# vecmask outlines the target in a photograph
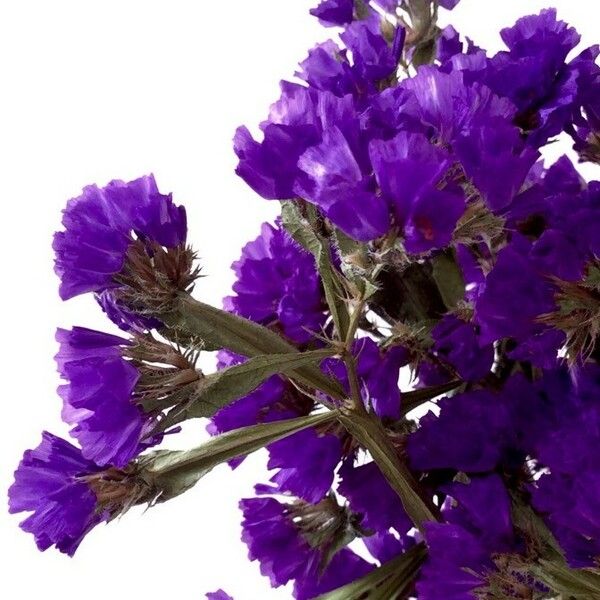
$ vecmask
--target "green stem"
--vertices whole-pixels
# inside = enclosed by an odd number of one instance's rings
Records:
[[[243,356],[250,357],[273,354],[299,353],[297,349],[274,331],[244,318],[203,303],[186,294],[180,294],[169,313],[160,316],[167,327],[204,341],[206,349],[214,350],[225,348]],[[323,374],[317,365],[306,365],[291,372],[290,376],[303,385],[320,390],[332,398],[342,400],[346,394],[337,382]]]
[[[391,486],[400,498],[407,514],[413,521],[417,528],[422,529],[423,523],[427,521],[436,521],[437,518],[434,513],[435,507],[429,506],[417,491],[419,486],[417,482],[405,463],[401,460],[387,433],[378,418],[370,414],[353,411],[346,414],[342,413],[338,416],[340,421],[348,431],[364,448],[368,450]]]

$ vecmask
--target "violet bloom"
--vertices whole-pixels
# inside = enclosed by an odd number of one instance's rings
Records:
[[[447,153],[431,145],[424,135],[401,132],[390,140],[373,140],[369,147],[370,157],[376,177],[383,195],[391,206],[397,223],[404,228],[405,246],[410,253],[425,252],[448,245],[458,220],[465,210],[465,201],[463,192],[455,186],[447,186],[443,189],[439,189],[441,181],[450,169],[452,161]]]
[[[231,265],[237,277],[233,287],[235,295],[225,299],[225,309],[262,324],[281,328],[284,334],[297,343],[307,343],[322,331],[326,318],[321,287],[313,256],[298,245],[278,222],[275,226],[266,223],[262,225],[260,236],[243,248],[241,258]]]
[[[234,600],[233,598],[221,589],[220,589],[215,592],[209,593],[206,594],[206,599],[209,600]]]
[[[329,491],[333,483],[336,469],[342,457],[342,442],[338,436],[331,433],[320,433],[311,428],[297,433],[270,445],[268,449],[269,453],[268,469],[279,469],[270,481],[276,486],[277,493],[288,493],[314,504],[323,499]]]
[[[463,321],[451,315],[447,315],[432,329],[432,336],[434,340],[434,349],[439,356],[452,365],[462,379],[476,381],[481,379],[489,373],[494,362],[494,349],[492,344],[481,344],[478,329],[474,324]]]
[[[506,469],[519,469],[533,443],[529,424],[539,408],[539,401],[536,390],[522,377],[514,375],[505,385],[504,389],[497,393],[486,390],[479,390],[463,393],[440,401],[440,416],[429,413],[420,419],[420,427],[408,438],[408,454],[411,466],[417,470],[452,469],[469,473],[486,473],[501,465]]]
[[[405,30],[401,27],[395,28],[391,42],[387,40],[383,33],[381,15],[370,9],[364,19],[351,22],[340,37],[346,47],[340,47],[331,40],[319,44],[309,52],[308,57],[300,65],[301,69],[296,75],[308,83],[310,87],[324,91],[329,91],[340,97],[350,93],[361,101],[378,91],[379,84],[396,73],[405,40]],[[347,56],[350,50],[352,60]]]
[[[499,94],[511,99],[520,111],[516,122],[525,130],[530,132],[530,142],[537,146],[544,144],[550,137],[558,134],[570,123],[579,96],[578,81],[581,59],[570,64],[565,63],[568,53],[575,48],[580,40],[579,34],[565,23],[556,19],[556,9],[545,9],[538,14],[520,18],[513,27],[502,30],[501,35],[509,50],[497,53],[491,60],[485,78],[487,84]],[[593,63],[594,58],[589,55],[589,61]]]
[[[486,278],[484,290],[477,300],[475,308],[476,320],[481,329],[481,343],[490,343],[506,337],[512,337],[521,340],[539,332],[542,327],[537,323],[539,316],[553,311],[555,305],[553,288],[543,273],[536,269],[530,257],[531,247],[527,240],[515,237],[510,245],[500,251],[493,269]]]
[[[600,441],[600,409],[597,401],[600,388],[600,372],[596,365],[588,365],[572,375],[565,370],[547,375],[541,384],[545,399],[542,415],[536,424],[541,433],[537,436],[536,447],[533,454],[544,472],[532,486],[532,504],[541,515],[559,542],[570,565],[575,568],[593,567],[600,557],[600,504],[600,465],[597,455],[597,448]]]
[[[53,545],[62,552],[72,556],[87,533],[98,524],[107,519],[108,515],[98,511],[96,496],[84,478],[99,471],[96,465],[83,457],[79,449],[51,433],[43,432],[41,444],[35,449],[26,451],[15,473],[15,481],[8,491],[9,501],[9,509],[10,513],[29,512],[33,513],[20,524],[23,530],[34,535],[39,550],[45,550]]]
[[[294,189],[297,194],[320,207],[328,218],[347,234],[357,240],[366,241],[374,239],[386,233],[390,226],[389,209],[384,199],[377,195],[369,171],[369,165],[366,158],[353,150],[350,136],[346,136],[339,127],[333,127],[324,132],[321,143],[306,150],[299,159],[298,166],[301,172]],[[351,132],[352,136],[359,135],[358,122],[354,122]]]
[[[118,278],[125,265],[129,249],[136,240],[148,247],[155,244],[165,248],[176,248],[185,244],[187,228],[185,209],[173,204],[171,196],[160,194],[153,176],[149,175],[130,182],[113,181],[103,188],[89,186],[85,188],[82,195],[69,201],[63,215],[64,231],[56,233],[53,245],[56,255],[56,271],[61,279],[60,294],[64,300],[88,292],[101,292],[119,287]]]
[[[56,358],[59,371],[68,383],[59,387],[59,392],[64,402],[62,415],[65,422],[77,425],[70,432],[81,444],[84,457],[100,465],[111,464],[124,467],[140,450],[140,443],[144,433],[149,431],[152,421],[135,403],[134,392],[140,376],[138,369],[123,357],[123,350],[131,343],[123,338],[79,327],[69,330],[58,329],[56,337],[61,346]]]
[[[482,478],[473,478],[469,484],[453,483],[443,487],[443,491],[452,498],[453,502],[447,501],[444,513],[446,523],[426,523],[425,528],[425,538],[429,551],[428,559],[421,570],[417,586],[419,600],[438,600],[443,597],[455,600],[470,600],[475,597],[477,588],[484,587],[496,567],[491,558],[494,554],[514,551],[516,544],[510,516],[510,500],[504,484],[496,474]]]
[[[374,567],[345,547],[339,550],[333,557],[323,572],[320,568],[326,546],[312,545],[308,540],[315,539],[325,531],[322,527],[334,525],[327,504],[323,504],[323,518],[319,519],[319,507],[300,504],[283,504],[272,498],[263,497],[241,500],[240,505],[244,518],[242,524],[242,540],[248,547],[250,560],[259,560],[261,573],[270,579],[271,587],[278,587],[295,580],[294,595],[295,600],[307,600],[346,584],[367,574]],[[302,514],[303,507],[313,515],[309,522],[303,525]],[[329,541],[321,536],[322,543]]]
[[[71,330],[58,329],[56,338],[60,345],[56,359],[59,371],[66,383],[57,389],[64,402],[62,417],[66,422],[75,425],[71,433],[81,443],[83,456],[100,465],[124,466],[142,450],[161,441],[162,434],[157,435],[153,432],[160,416],[180,403],[185,403],[195,391],[194,383],[201,379],[193,364],[173,346],[155,339],[148,335],[138,335],[130,340],[85,328],[76,327]]]
[[[318,18],[323,25],[328,26],[343,26],[348,24],[353,21],[354,5],[354,0],[322,0],[318,6],[310,10],[310,14]]]
[[[402,536],[412,529],[413,523],[407,515],[397,493],[391,487],[385,478],[377,464],[373,462],[358,466],[353,466],[353,462],[350,458],[344,463],[339,472],[341,480],[336,490],[348,501],[350,510],[362,517],[361,526],[368,530],[381,534],[387,533],[392,528]]]

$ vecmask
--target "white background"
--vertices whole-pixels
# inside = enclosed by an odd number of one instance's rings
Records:
[[[100,329],[108,327],[90,297],[60,303],[52,267],[51,234],[58,228],[63,204],[89,182],[103,185],[112,178],[130,179],[154,171],[160,188],[188,208],[190,233],[206,274],[196,293],[218,305],[233,281],[229,267],[244,242],[256,236],[260,222],[274,216],[277,206],[255,196],[234,174],[235,160],[230,139],[239,123],[253,128],[266,116],[268,105],[278,97],[278,79],[290,77],[309,47],[334,33],[324,29],[307,12],[318,0],[100,0],[0,0],[0,191],[2,334],[2,414],[0,487],[3,497],[24,449],[38,445],[42,428],[64,435],[67,429],[59,421],[60,402],[54,390],[59,382],[52,357],[57,348],[53,339],[56,326],[83,325]],[[264,479],[260,455],[233,473],[222,466],[186,495],[146,513],[134,509],[118,522],[97,528],[87,537],[73,560],[52,550],[39,554],[30,536],[18,531],[19,516],[7,516],[5,506],[0,509],[0,597],[57,600],[129,598],[193,600],[222,586],[238,600],[264,600],[290,597],[289,590],[271,590],[241,544],[237,500],[250,494],[253,483]],[[501,49],[498,28],[512,24],[517,17],[550,5],[538,0],[463,0],[450,17],[456,28],[490,50]],[[591,0],[554,0],[560,16],[578,28],[587,46],[597,41],[599,11]],[[170,445],[193,445],[206,435],[198,422]]]

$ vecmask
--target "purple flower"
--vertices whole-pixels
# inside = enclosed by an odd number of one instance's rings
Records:
[[[490,61],[485,77],[486,82],[497,94],[511,99],[520,111],[516,122],[526,131],[531,131],[530,142],[537,146],[544,144],[550,137],[560,133],[572,118],[579,94],[577,81],[578,75],[577,63],[570,65],[565,63],[566,56],[580,42],[580,37],[575,30],[556,18],[556,9],[545,9],[538,14],[520,18],[513,27],[502,30],[501,35],[509,50],[496,54]]]
[[[544,471],[532,487],[532,504],[541,514],[559,542],[571,566],[575,568],[593,567],[600,556],[600,520],[599,516],[600,466],[596,450],[600,441],[600,408],[597,401],[600,384],[600,372],[596,365],[590,365],[571,375],[565,370],[548,373],[542,383],[545,401],[536,424],[538,433],[533,454]]]
[[[324,92],[329,92],[338,97],[354,94],[356,87],[356,77],[348,60],[346,50],[340,47],[331,39],[317,45],[309,51],[306,59],[299,64],[301,70],[295,73],[296,77],[306,82],[310,88]]]
[[[389,141],[375,140],[370,144],[370,154],[376,176],[384,195],[388,198],[396,217],[397,222],[404,227],[405,245],[407,250],[412,253],[420,253],[445,246],[449,243],[456,224],[465,209],[465,201],[462,192],[453,186],[438,189],[441,180],[452,164],[447,155],[430,144],[425,137],[419,134],[408,134],[401,132]]]
[[[456,7],[460,0],[439,0],[439,5],[448,10],[451,10]]]
[[[512,244],[500,251],[493,269],[487,277],[485,283],[485,288],[477,300],[475,309],[476,313],[476,320],[481,327],[481,343],[489,343],[507,337],[523,339],[539,331],[541,327],[535,323],[540,315],[551,312],[555,306],[553,290],[548,280],[535,268],[529,256],[531,248],[526,239],[514,239]]]
[[[119,283],[115,278],[123,269],[129,247],[137,239],[172,249],[185,243],[187,226],[185,209],[173,204],[171,197],[159,193],[154,177],[150,175],[130,182],[113,181],[103,188],[91,186],[85,188],[82,195],[69,201],[63,215],[62,222],[65,230],[55,234],[53,246],[56,254],[56,271],[61,279],[60,294],[64,300],[88,292],[99,292],[117,287]]]
[[[508,469],[519,469],[534,440],[527,437],[531,432],[529,425],[531,418],[539,407],[537,393],[524,378],[515,376],[508,381],[502,391],[498,393],[482,390],[467,392],[444,399],[439,403],[441,411],[438,417],[430,412],[421,419],[419,429],[410,435],[408,441],[408,454],[411,466],[416,470],[453,469],[470,473],[482,473],[491,471],[501,464]]]
[[[428,134],[437,145],[450,145],[464,132],[497,118],[509,121],[515,116],[515,107],[510,101],[494,94],[491,89],[480,83],[469,83],[464,73],[457,71],[444,73],[434,66],[424,66],[419,69],[416,76],[402,82],[402,87],[412,92],[416,99],[417,112],[415,116],[421,121],[424,133]]]
[[[340,470],[341,480],[336,490],[348,501],[351,511],[362,516],[361,526],[377,533],[385,533],[392,527],[401,535],[407,533],[413,526],[412,522],[405,512],[398,495],[390,486],[376,463],[372,462],[359,466],[353,466],[352,461],[348,459]]]
[[[389,210],[384,199],[376,194],[372,184],[372,180],[361,165],[348,140],[339,128],[334,127],[325,131],[321,143],[306,150],[299,160],[298,165],[302,175],[294,188],[298,195],[320,207],[328,218],[354,239],[366,241],[376,238],[386,233],[390,227]]]
[[[34,535],[38,548],[43,551],[54,545],[62,552],[72,556],[87,533],[109,516],[98,512],[96,495],[82,477],[96,472],[100,469],[93,463],[84,458],[78,449],[62,439],[44,431],[41,444],[33,450],[26,451],[15,473],[15,481],[8,491],[9,499],[9,509],[10,513],[29,512],[33,513],[20,524],[23,530]]]
[[[315,504],[324,498],[329,491],[333,482],[336,469],[342,457],[342,442],[337,436],[330,433],[320,434],[313,429],[309,429],[297,433],[270,445],[268,449],[269,453],[268,469],[279,469],[271,480],[277,486],[277,493],[289,493],[306,501]]]
[[[353,72],[359,81],[371,83],[384,79],[396,72],[404,44],[406,31],[403,27],[396,27],[394,34],[394,38],[390,46],[382,34],[381,17],[373,11],[367,18],[353,23],[342,33],[340,37],[348,49],[352,52],[353,60]]]
[[[123,357],[123,349],[131,343],[127,339],[79,327],[69,330],[58,329],[56,339],[61,344],[56,359],[60,374],[68,383],[59,387],[59,393],[64,400],[63,419],[67,422],[76,425],[71,432],[81,445],[84,457],[100,465],[111,464],[124,467],[140,450],[140,443],[144,433],[148,432],[152,422],[134,402],[134,391],[140,377],[138,369]]]
[[[480,344],[478,330],[474,324],[463,321],[451,315],[447,315],[433,328],[434,347],[435,351],[455,368],[461,378],[471,381],[478,381],[490,373],[494,360],[494,349],[492,344]]]
[[[240,505],[244,518],[242,524],[242,540],[248,547],[250,560],[258,560],[262,574],[270,579],[271,587],[279,587],[295,579],[294,596],[297,600],[306,600],[341,586],[368,573],[373,567],[348,549],[343,548],[336,553],[323,572],[321,572],[322,550],[319,546],[311,546],[305,536],[310,536],[310,530],[302,531],[302,524],[294,521],[294,505],[283,504],[272,498],[263,497],[241,500]],[[324,514],[325,519],[329,518],[329,514]],[[316,525],[317,518],[311,524]]]
[[[261,229],[261,235],[243,248],[241,258],[232,265],[237,278],[232,288],[236,295],[225,299],[225,309],[262,324],[280,327],[289,338],[298,343],[306,343],[313,339],[315,333],[319,334],[324,326],[326,318],[320,282],[313,257],[293,240],[279,222],[275,226],[265,223]]]
[[[423,135],[400,133],[390,140],[374,140],[369,146],[371,161],[379,184],[384,195],[389,201],[399,225],[404,226],[405,244],[407,251],[414,253],[420,253],[445,246],[449,243],[456,224],[465,209],[464,196],[460,190],[454,187],[447,187],[442,190],[438,189],[439,183],[452,164],[447,154],[432,146]]]
[[[209,600],[234,600],[234,599],[221,589],[220,589],[215,592],[209,593],[206,594],[206,599]]]
[[[471,179],[489,208],[494,211],[499,211],[509,205],[520,190],[530,170],[539,157],[539,153],[521,140],[518,129],[501,118],[495,117],[469,127],[455,143],[454,148],[467,176]]]
[[[318,6],[310,10],[310,14],[318,18],[326,26],[336,25],[341,26],[351,23],[353,19],[354,5],[354,0],[322,0]]]
[[[510,500],[504,485],[496,474],[482,478],[473,478],[468,485],[457,483],[447,485],[442,489],[455,501],[451,504],[447,502],[444,513],[447,523],[427,523],[425,527],[425,537],[429,550],[429,556],[421,571],[417,586],[418,598],[424,600],[437,600],[450,597],[454,600],[468,600],[473,599],[475,590],[486,584],[486,577],[496,568],[491,558],[493,554],[513,551],[515,542],[510,515]]]

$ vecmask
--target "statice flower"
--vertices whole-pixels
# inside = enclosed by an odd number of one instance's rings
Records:
[[[334,554],[328,562],[323,563],[324,552],[347,525],[344,511],[328,499],[319,506],[307,505],[302,503],[284,504],[271,497],[243,499],[240,504],[244,518],[242,525],[242,540],[248,547],[250,560],[259,560],[262,574],[269,578],[273,587],[284,585],[290,581],[294,581],[294,599],[299,600],[308,600],[365,575],[373,566],[348,549],[343,548]]]
[[[34,535],[37,546],[41,551],[55,545],[60,551],[72,556],[83,539],[94,527],[110,516],[97,510],[97,498],[89,484],[85,480],[85,476],[97,473],[100,469],[94,463],[83,457],[79,449],[62,439],[48,432],[44,432],[39,447],[26,451],[15,473],[15,481],[9,490],[9,509],[11,513],[32,512],[21,524],[23,530]]]
[[[215,592],[207,593],[206,595],[206,599],[209,600],[235,600],[225,592],[224,591],[220,589]]]
[[[185,243],[187,227],[185,210],[173,204],[171,197],[160,194],[153,176],[151,175],[129,182],[113,181],[104,188],[89,186],[85,188],[82,195],[70,201],[62,216],[65,230],[55,234],[54,245],[56,256],[56,270],[61,279],[60,295],[64,300],[86,292],[99,292],[119,286],[117,279],[124,266],[130,246],[136,241],[173,248]]]
[[[241,126],[234,139],[238,175],[264,199],[282,201],[282,218],[264,225],[233,265],[236,279],[223,311],[194,299],[189,292],[198,274],[186,238],[185,211],[159,192],[153,177],[89,188],[67,205],[54,245],[63,299],[91,291],[108,317],[128,334],[124,338],[78,327],[57,332],[63,415],[81,449],[45,432],[40,446],[24,455],[9,493],[10,511],[32,513],[22,524],[42,549],[53,546],[71,555],[91,528],[136,504],[162,502],[184,492],[221,462],[236,468],[250,451],[266,450],[268,477],[254,487],[255,497],[242,500],[242,539],[274,588],[289,584],[297,600],[308,600],[352,583],[333,597],[441,600],[596,597],[600,586],[600,464],[596,450],[600,442],[600,181],[586,181],[566,155],[548,165],[544,148],[558,136],[572,136],[579,159],[600,162],[599,48],[576,51],[580,36],[550,9],[523,18],[501,32],[507,49],[492,56],[451,26],[439,27],[438,8],[453,9],[459,0],[322,0],[310,12],[336,36],[312,48],[259,127],[257,138]],[[154,448],[172,426],[206,416],[211,439],[189,452]],[[195,367],[200,350],[217,351],[217,373],[206,375]],[[208,600],[232,600],[225,591],[207,593]],[[354,552],[361,542],[376,564]]]
[[[146,337],[128,339],[80,327],[69,330],[59,329],[55,337],[60,345],[56,358],[60,374],[67,383],[60,386],[58,391],[64,401],[62,415],[65,422],[76,425],[70,432],[81,444],[83,457],[101,465],[124,466],[145,448],[159,440],[152,435],[162,408],[169,407],[168,396],[199,379],[192,365],[166,345]],[[161,361],[165,363],[165,369],[149,366],[147,361]],[[152,409],[144,410],[144,402],[154,400]],[[165,401],[157,404],[158,399]]]
[[[348,502],[350,510],[354,513],[361,515],[361,526],[368,530],[386,536],[391,528],[402,536],[412,529],[412,523],[407,515],[397,494],[389,485],[376,463],[372,462],[360,465],[354,465],[352,460],[347,460],[339,471],[341,480],[337,488],[338,493],[342,495]],[[380,542],[385,544],[387,538],[383,538]],[[365,538],[365,544],[371,538]]]
[[[429,550],[429,557],[422,570],[417,586],[418,598],[425,600],[438,600],[443,597],[455,600],[468,600],[476,597],[478,588],[487,587],[490,574],[495,568],[491,556],[513,551],[517,546],[510,515],[510,502],[506,489],[499,476],[491,475],[483,478],[473,478],[468,485],[461,483],[449,484],[443,488],[449,497],[444,514],[446,523],[427,523],[425,530],[425,537]],[[508,599],[512,590],[504,590]]]
[[[580,37],[575,30],[556,18],[556,9],[547,9],[536,15],[522,17],[513,27],[502,30],[501,35],[509,50],[500,52],[491,59],[486,78],[487,83],[499,94],[511,99],[519,110],[517,121],[524,130],[532,132],[532,141],[537,144],[544,143],[550,137],[561,132],[571,118],[578,98],[577,68],[565,62],[568,54],[580,42]]]
[[[81,444],[84,456],[100,465],[111,464],[123,466],[138,452],[143,432],[150,429],[151,421],[135,403],[133,394],[140,377],[138,369],[123,357],[123,350],[130,342],[120,337],[78,327],[71,330],[58,329],[56,337],[61,347],[56,357],[60,373],[68,383],[58,388],[64,402],[62,416],[65,421],[76,425],[71,433]]]
[[[418,470],[452,469],[469,473],[485,473],[501,466],[507,469],[519,469],[533,440],[527,440],[525,433],[529,433],[530,418],[539,407],[537,391],[524,377],[514,376],[506,384],[502,392],[479,390],[462,393],[440,401],[440,413],[437,417],[431,411],[421,419],[420,428],[409,436],[408,449],[411,465]]]
[[[297,343],[307,343],[317,334],[321,332],[326,320],[325,307],[320,283],[313,256],[300,247],[283,228],[279,222],[274,225],[266,223],[262,225],[260,236],[243,247],[241,258],[232,265],[237,278],[233,286],[234,295],[225,299],[225,309],[265,325],[281,328],[284,334]]]
[[[325,26],[332,26],[336,25],[340,26],[347,25],[353,20],[354,8],[354,0],[322,0],[318,6],[310,11],[311,14],[319,19]]]
[[[573,376],[564,371],[547,378],[544,387],[545,398],[543,432],[536,446],[535,456],[544,470],[533,486],[533,505],[542,514],[561,545],[571,566],[579,568],[594,566],[600,557],[600,521],[597,517],[600,479],[600,465],[595,450],[600,439],[600,408],[597,403],[600,375],[596,366],[589,366]]]

